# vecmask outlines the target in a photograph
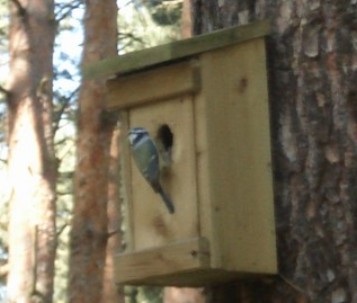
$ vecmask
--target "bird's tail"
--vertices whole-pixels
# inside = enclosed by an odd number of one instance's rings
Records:
[[[157,187],[157,192],[159,193],[163,200],[170,214],[173,214],[175,212],[175,208],[173,203],[171,199],[166,193],[163,189],[159,183],[158,189]]]

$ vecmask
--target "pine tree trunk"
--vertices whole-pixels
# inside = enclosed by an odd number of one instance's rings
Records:
[[[357,47],[356,43],[357,1],[338,1],[316,0],[311,1],[283,0],[198,1],[194,2],[196,34],[234,25],[243,24],[260,19],[271,19],[273,28],[268,44],[271,111],[277,233],[278,237],[279,275],[273,279],[258,278],[254,280],[240,282],[218,289],[213,289],[213,302],[331,302],[336,303],[357,302],[357,190]]]
[[[183,0],[183,5],[181,19],[181,37],[183,38],[187,38],[192,37],[193,26],[192,25],[192,4],[191,0]]]
[[[54,263],[56,243],[55,216],[55,191],[56,171],[53,148],[52,119],[52,56],[55,32],[54,11],[53,2],[41,0],[35,1],[25,0],[13,1],[10,4],[11,13],[9,38],[10,44],[10,72],[8,84],[9,136],[9,153],[8,168],[12,186],[12,193],[10,201],[9,246],[9,271],[7,283],[8,302],[52,302],[54,270]]]
[[[164,303],[206,303],[207,301],[204,289],[202,288],[189,288],[185,287],[181,288],[177,287],[165,287],[164,291],[163,300]]]
[[[69,302],[76,303],[80,302],[97,303],[101,302],[103,291],[103,279],[108,236],[107,227],[108,223],[107,214],[108,187],[109,181],[108,175],[110,142],[113,130],[117,121],[116,116],[105,111],[104,102],[106,92],[105,81],[101,80],[84,80],[80,89],[79,106],[77,148],[77,159],[75,175],[75,200],[71,236],[69,295]],[[84,19],[85,37],[82,65],[91,64],[107,57],[116,55],[116,40],[117,36],[116,23],[117,10],[115,0],[102,1],[88,0],[86,4],[86,10]]]
[[[116,284],[115,281],[115,257],[120,250],[122,240],[121,227],[121,214],[119,192],[120,184],[118,184],[119,176],[119,161],[120,151],[119,140],[120,132],[118,128],[113,133],[111,140],[110,149],[109,175],[108,196],[108,205],[107,209],[108,221],[108,232],[109,236],[107,244],[106,255],[105,269],[103,283],[103,297],[102,302],[124,303],[124,294],[123,287]]]

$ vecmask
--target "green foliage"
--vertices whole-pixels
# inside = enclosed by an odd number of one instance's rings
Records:
[[[69,242],[70,222],[72,217],[73,197],[73,178],[75,162],[75,136],[76,132],[75,125],[76,121],[77,101],[80,82],[79,65],[82,39],[81,28],[82,16],[84,8],[82,0],[72,1],[71,2],[58,0],[56,4],[56,19],[58,23],[58,33],[55,44],[54,63],[54,92],[53,105],[54,109],[53,122],[53,126],[55,134],[55,151],[58,164],[57,195],[57,231],[58,239],[55,267],[55,290],[53,302],[59,303],[63,303],[67,302],[67,289],[69,246]],[[76,46],[73,41],[78,41]],[[68,40],[72,40],[70,45]]]
[[[182,11],[182,1],[169,0],[169,1],[165,0],[167,1],[155,1],[156,5],[153,5],[153,6],[150,11],[153,19],[156,23],[163,26],[180,24],[180,22]]]
[[[125,288],[125,303],[162,303],[163,298],[162,297],[162,288],[160,287],[147,287],[149,286],[137,287],[128,286],[126,287]]]
[[[177,1],[157,1],[133,0],[128,2],[120,7],[118,20],[119,28],[119,53],[125,53],[142,49],[173,41],[180,38],[180,22],[182,6],[182,0]]]
[[[9,18],[8,13],[9,15],[8,8],[8,0],[0,0],[0,53],[4,53],[7,49],[7,33]]]
[[[73,187],[72,183],[75,157],[75,144],[74,137],[75,133],[74,124],[62,119],[55,138],[56,140],[56,155],[59,161],[57,189],[57,228],[58,240],[57,253],[55,265],[56,270],[55,281],[55,287],[54,302],[63,303],[67,302],[66,297],[68,267],[69,247],[69,231],[73,202]]]
[[[7,72],[8,66],[7,68],[9,58],[8,53],[8,29],[9,21],[8,0],[0,0],[0,85],[2,88],[6,80]],[[5,99],[5,94],[0,91],[0,102],[3,102]],[[0,120],[3,120],[4,111],[3,108],[0,108]]]
[[[53,126],[55,133],[55,150],[58,163],[57,202],[57,222],[58,242],[57,253],[54,302],[66,302],[68,243],[69,223],[71,215],[73,197],[72,180],[75,156],[75,122],[76,100],[80,78],[78,68],[79,54],[74,55],[63,49],[62,42],[57,39],[56,43],[55,60],[57,64],[54,71],[54,96],[53,100],[54,110],[54,119]],[[7,259],[8,244],[7,235],[9,199],[11,194],[7,174],[7,163],[8,151],[6,139],[6,105],[3,101],[0,105],[0,220],[0,302],[3,302],[6,276],[2,274],[2,267],[6,265]],[[59,36],[65,32],[79,31],[80,25],[79,20],[76,20],[76,11],[84,1],[80,0],[70,2],[59,0],[56,4],[56,13],[57,27]],[[5,86],[9,60],[8,45],[9,0],[0,0],[0,86]],[[0,102],[5,100],[5,94],[0,92]]]
[[[162,288],[160,287],[142,287],[138,288],[138,301],[136,302],[145,303],[162,303]]]
[[[5,301],[5,279],[6,277],[3,270],[6,266],[8,255],[8,235],[7,231],[8,223],[9,200],[11,193],[8,185],[7,166],[7,157],[8,153],[6,141],[6,109],[5,102],[6,95],[0,91],[0,185],[1,183],[0,190],[0,302]],[[8,37],[7,39],[9,17],[8,4],[8,0],[0,0],[0,86],[3,87],[6,81],[8,66],[7,68],[9,56],[7,52],[8,44]]]

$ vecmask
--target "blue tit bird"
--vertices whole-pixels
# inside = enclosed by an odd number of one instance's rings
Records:
[[[160,194],[170,214],[175,213],[175,209],[173,203],[170,198],[165,192],[162,187],[160,183],[159,153],[156,145],[146,129],[141,127],[130,128],[129,132],[128,137],[133,157],[138,168],[141,173],[151,186],[156,193]]]

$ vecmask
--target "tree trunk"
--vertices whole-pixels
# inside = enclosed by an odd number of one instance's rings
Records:
[[[234,25],[243,24],[259,19],[271,18],[273,29],[268,41],[271,111],[276,213],[279,261],[279,275],[273,279],[258,278],[254,280],[245,280],[213,291],[214,302],[314,302],[357,302],[357,190],[357,48],[356,43],[357,5],[356,1],[243,0],[209,1],[194,0],[195,20],[194,25],[196,34]]]
[[[187,38],[192,37],[193,26],[192,25],[192,4],[191,0],[183,0],[183,4],[181,22],[181,37],[183,38]]]
[[[55,32],[54,9],[52,1],[39,0],[35,1],[25,0],[14,0],[9,3],[11,8],[9,37],[10,45],[10,72],[8,84],[9,136],[9,159],[8,166],[12,187],[12,193],[10,201],[9,246],[9,271],[7,284],[8,302],[51,302],[53,291],[54,263],[56,242],[55,217],[55,192],[56,170],[54,159],[52,125],[52,56]]]
[[[115,256],[120,250],[122,240],[121,233],[121,215],[119,193],[119,158],[120,152],[119,139],[120,133],[118,127],[113,133],[111,140],[110,149],[109,176],[108,197],[108,206],[107,210],[108,220],[108,232],[109,236],[107,244],[106,259],[103,283],[103,302],[124,303],[124,293],[123,288],[115,283]]]
[[[164,291],[163,300],[164,303],[203,303],[207,302],[206,299],[205,292],[203,288],[189,288],[185,287],[181,288],[177,287],[165,287]]]
[[[104,102],[106,91],[104,79],[99,80],[84,80],[80,89],[79,106],[77,148],[77,160],[75,174],[75,200],[71,236],[69,295],[69,302],[78,302],[95,303],[102,302],[104,269],[108,234],[107,229],[108,222],[107,215],[109,177],[108,177],[110,141],[117,120],[115,115],[105,111]],[[84,19],[85,37],[82,65],[91,64],[107,57],[116,55],[116,43],[117,33],[116,22],[117,10],[115,0],[100,1],[88,0],[86,4],[86,10]]]

